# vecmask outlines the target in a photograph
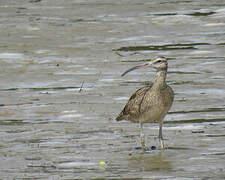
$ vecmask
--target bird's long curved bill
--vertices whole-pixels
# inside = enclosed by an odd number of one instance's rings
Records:
[[[148,63],[140,65],[139,65],[131,68],[124,72],[121,76],[124,76],[128,73],[134,70],[138,69],[143,68],[149,65]]]

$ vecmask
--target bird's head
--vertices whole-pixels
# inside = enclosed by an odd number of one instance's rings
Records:
[[[161,56],[158,57],[144,64],[133,67],[124,72],[121,76],[123,76],[129,72],[133,71],[133,70],[142,68],[146,67],[150,67],[154,68],[158,71],[166,71],[168,67],[167,59],[165,57]]]
[[[150,61],[148,66],[155,68],[157,71],[163,70],[167,70],[168,66],[167,59],[165,57],[161,56],[160,56],[155,59],[151,61]]]

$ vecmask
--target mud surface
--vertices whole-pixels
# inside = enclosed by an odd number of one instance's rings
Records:
[[[170,1],[115,1],[53,0],[23,0],[19,1],[11,0],[2,0],[0,4],[0,120],[0,179],[91,179],[96,178],[115,179],[150,179],[154,180],[195,179],[223,179],[225,175],[225,138],[225,64],[225,2],[221,0],[208,1],[204,0]],[[176,92],[174,104],[170,112],[166,117],[163,131],[167,147],[166,151],[154,150],[143,154],[139,148],[139,132],[138,125],[127,121],[116,122],[115,118],[120,112],[130,96],[135,90],[153,80],[155,72],[149,69],[135,71],[123,77],[120,76],[125,70],[146,60],[161,55],[169,58],[169,66],[168,83]],[[158,142],[155,138],[158,133],[158,125],[153,123],[146,123],[144,127],[147,138],[147,146],[158,146]]]

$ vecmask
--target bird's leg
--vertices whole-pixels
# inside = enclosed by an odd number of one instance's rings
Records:
[[[145,142],[145,136],[143,130],[143,125],[144,124],[140,123],[140,138],[143,152],[145,152],[147,148],[146,149]]]
[[[162,128],[163,122],[160,122],[159,125],[159,142],[162,150],[163,149],[165,148],[164,143],[164,142],[162,134]]]

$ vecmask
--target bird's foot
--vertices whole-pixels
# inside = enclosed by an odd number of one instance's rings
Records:
[[[155,140],[158,139],[159,141],[159,142],[160,145],[158,149],[164,150],[165,149],[164,140],[167,140],[162,137],[158,136],[154,138]]]
[[[164,140],[161,138],[159,138],[159,141],[161,149],[164,150],[165,149]]]
[[[142,150],[142,152],[148,152],[153,150],[157,150],[159,149],[155,146],[148,147],[144,146],[146,147],[137,147],[134,149],[138,150]]]
[[[144,152],[148,151],[148,148],[146,146],[142,146],[142,152]]]
[[[142,152],[143,151],[144,153],[147,149],[146,145],[145,144],[144,139],[141,139]]]

